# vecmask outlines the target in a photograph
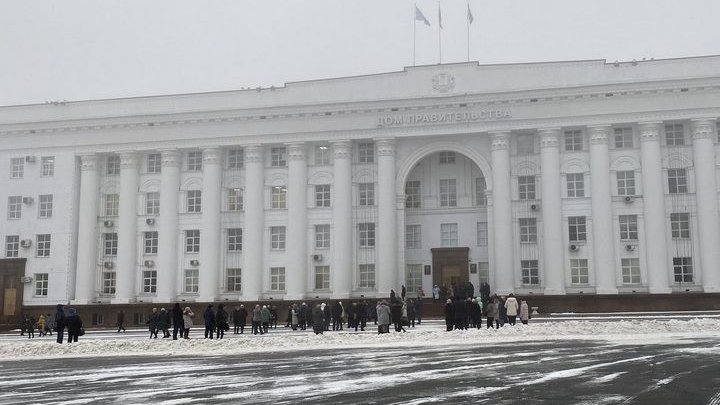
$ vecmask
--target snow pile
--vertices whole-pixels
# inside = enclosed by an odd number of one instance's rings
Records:
[[[619,344],[650,344],[665,343],[678,338],[691,339],[720,336],[720,319],[706,318],[696,318],[688,320],[624,320],[601,322],[583,320],[521,324],[495,329],[476,329],[446,332],[443,325],[436,323],[423,325],[406,333],[394,333],[379,335],[372,333],[327,332],[322,335],[315,335],[311,332],[272,331],[264,336],[240,335],[229,335],[225,340],[207,340],[200,338],[200,331],[192,331],[196,339],[182,340],[154,340],[143,338],[116,339],[112,337],[93,338],[92,333],[82,337],[78,343],[60,345],[51,340],[28,340],[22,339],[0,342],[0,359],[139,355],[152,356],[183,355],[220,355],[256,352],[298,351],[369,347],[392,347],[399,348],[424,346],[481,345],[490,343],[494,345],[516,342],[563,340],[604,340]]]

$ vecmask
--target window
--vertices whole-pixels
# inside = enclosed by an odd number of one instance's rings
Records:
[[[145,211],[146,215],[159,215],[160,209],[160,192],[147,192],[145,196]]]
[[[626,149],[634,147],[633,136],[633,132],[631,127],[624,127],[620,128],[614,128],[614,133],[615,149]]]
[[[455,152],[449,151],[443,151],[439,152],[439,164],[452,164],[456,163],[456,157]]]
[[[487,187],[485,178],[482,176],[475,178],[475,206],[487,206],[487,198],[486,191]]]
[[[627,171],[616,171],[617,185],[618,195],[623,196],[632,196],[636,194],[635,185],[635,174],[633,170]]]
[[[359,239],[361,247],[375,247],[375,223],[358,223],[359,233]]]
[[[534,139],[533,135],[517,135],[517,155],[530,155],[534,154],[535,145],[534,144]]]
[[[633,241],[638,240],[638,226],[637,215],[620,215],[619,218],[620,235],[620,239],[624,241],[633,240]]]
[[[374,144],[371,142],[368,143],[362,143],[358,144],[358,163],[374,163]]]
[[[53,195],[39,195],[39,218],[48,218],[52,217],[53,207]]]
[[[103,271],[103,294],[115,294],[116,290],[116,273],[113,271]]]
[[[457,207],[457,202],[456,179],[440,179],[440,207]]]
[[[10,178],[15,179],[19,179],[23,178],[24,174],[24,158],[11,158]]]
[[[143,293],[157,293],[157,270],[143,270]]]
[[[152,153],[147,155],[147,172],[155,174],[161,173],[162,167],[162,157],[160,153]]]
[[[106,174],[111,176],[115,176],[120,174],[120,157],[117,155],[111,155],[107,157],[106,164]]]
[[[227,288],[227,292],[242,292],[241,273],[241,268],[226,268]]]
[[[519,194],[519,200],[532,200],[536,199],[536,191],[535,178],[534,174],[529,176],[518,176]]]
[[[6,257],[9,258],[14,257],[18,257],[19,251],[19,242],[20,240],[19,235],[6,235]]]
[[[158,253],[158,231],[148,231],[144,233],[144,254],[149,255],[154,255]]]
[[[477,222],[477,246],[488,246],[488,223],[486,222]]]
[[[282,209],[286,208],[286,194],[287,190],[285,186],[273,186],[272,189],[272,193],[271,198],[272,208],[277,209]]]
[[[187,212],[192,213],[200,213],[202,205],[202,190],[187,190]]]
[[[331,150],[329,146],[325,145],[317,145],[315,148],[315,153],[314,157],[315,165],[321,166],[324,165],[329,165],[331,156]]]
[[[684,129],[682,124],[670,124],[665,126],[665,130],[666,146],[681,146],[685,144],[684,137]]]
[[[441,225],[441,247],[452,247],[457,246],[458,242],[458,230],[457,223],[445,223]]]
[[[103,237],[104,251],[104,256],[117,256],[118,242],[118,233],[104,233]]]
[[[277,250],[285,249],[286,239],[286,228],[283,226],[270,226],[271,236],[271,249]]]
[[[315,225],[315,248],[320,249],[326,249],[330,248],[330,225],[326,224],[319,225]]]
[[[375,264],[359,264],[359,273],[358,288],[375,288]]]
[[[371,206],[375,205],[374,183],[358,183],[359,206]]]
[[[623,284],[641,284],[640,267],[638,258],[622,258],[621,261],[622,272]]]
[[[669,193],[673,194],[684,193],[688,193],[687,182],[687,176],[685,168],[680,168],[676,169],[668,169],[668,181]]]
[[[693,276],[692,257],[674,257],[673,260],[674,282],[679,283],[693,283]]]
[[[198,253],[200,250],[200,230],[185,230],[185,253]]]
[[[520,242],[533,243],[537,242],[537,222],[536,218],[519,218],[520,234]]]
[[[671,224],[672,238],[690,238],[689,219],[689,213],[671,213],[670,216]]]
[[[48,296],[49,278],[49,273],[34,273],[35,286],[35,290],[34,295],[37,296]]]
[[[104,198],[105,200],[105,216],[119,216],[119,194],[105,194]]]
[[[271,291],[285,291],[285,267],[270,267],[271,285]]]
[[[330,267],[326,265],[324,266],[315,266],[315,290],[326,290],[330,288]]]
[[[238,252],[242,251],[242,228],[227,228],[227,252]]]
[[[421,208],[420,181],[406,181],[405,192],[406,197],[405,201],[405,208]]]
[[[567,130],[569,131],[564,131],[565,151],[583,151],[583,140],[582,131],[578,130]]]
[[[49,177],[54,176],[54,169],[55,157],[53,156],[46,156],[41,158],[41,176],[44,177]]]
[[[478,274],[481,285],[483,282],[489,284],[490,280],[489,271],[489,262],[479,262],[478,265]]]
[[[586,217],[582,216],[575,216],[573,217],[568,217],[569,231],[569,241],[574,242],[586,241]]]
[[[421,264],[406,264],[405,279],[405,284],[408,292],[415,292],[422,287],[423,265]]]
[[[243,168],[244,162],[244,153],[243,149],[232,149],[228,151],[227,164],[227,168],[232,170],[235,169],[239,169]]]
[[[405,236],[405,245],[406,249],[419,249],[422,247],[421,240],[421,225],[406,225]]]
[[[184,293],[198,293],[199,279],[199,269],[186,269],[184,276]]]
[[[38,234],[37,237],[37,257],[50,257],[51,241],[51,234]]]
[[[191,151],[187,153],[187,171],[202,171],[202,159],[203,155],[202,151]]]
[[[584,197],[584,175],[581,173],[570,173],[566,174],[567,186],[567,191],[568,197]]]
[[[271,167],[285,167],[287,164],[287,153],[285,147],[271,147]]]
[[[315,207],[330,207],[330,184],[324,184],[322,185],[315,185]]]
[[[521,264],[522,282],[525,285],[539,285],[539,281],[538,260],[521,260]]]
[[[8,196],[8,219],[20,219],[22,211],[22,196]]]
[[[241,211],[243,208],[243,192],[241,188],[228,188],[228,211]]]
[[[571,284],[589,284],[588,265],[588,259],[570,259],[571,275]]]

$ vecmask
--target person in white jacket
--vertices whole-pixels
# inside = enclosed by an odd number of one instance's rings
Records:
[[[519,305],[516,298],[511,293],[505,301],[505,308],[507,309],[508,323],[514,326],[516,322],[516,318],[518,313]]]

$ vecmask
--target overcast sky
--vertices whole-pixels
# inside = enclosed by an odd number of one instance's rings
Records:
[[[416,29],[416,64],[438,64],[438,0],[32,0],[0,0],[0,105],[28,104],[56,100],[79,100],[239,89],[243,87],[280,86],[287,82],[401,70],[413,64],[413,33]],[[470,59],[482,63],[502,63],[586,59],[629,60],[647,58],[666,58],[720,54],[720,0],[469,0],[475,22],[470,26]],[[442,0],[442,63],[461,62],[467,59],[467,0]],[[428,26],[414,19],[415,2],[432,25]]]

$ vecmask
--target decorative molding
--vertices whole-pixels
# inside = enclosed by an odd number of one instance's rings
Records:
[[[492,139],[491,142],[491,150],[495,151],[496,150],[509,150],[510,132],[491,132]]]
[[[203,167],[206,165],[217,165],[221,164],[222,160],[222,151],[220,148],[210,147],[208,148],[203,148],[202,153],[202,161]]]
[[[598,125],[594,126],[589,126],[588,128],[590,144],[592,145],[607,144],[611,127],[608,125]]]
[[[713,139],[715,134],[714,126],[715,120],[713,119],[695,119],[691,121],[691,135],[693,140],[706,139]]]
[[[98,165],[99,159],[98,155],[93,154],[91,155],[80,155],[81,161],[81,171],[90,171],[98,169]]]
[[[139,161],[137,153],[128,151],[119,153],[120,159],[120,169],[137,169],[139,165]]]
[[[331,142],[333,149],[333,155],[334,159],[351,159],[352,155],[352,145],[351,141],[345,140],[340,141]]]
[[[244,153],[244,163],[262,163],[264,159],[264,146],[256,144],[251,145],[247,145],[243,147]]]
[[[377,139],[375,140],[377,151],[378,156],[395,156],[395,142],[394,138],[384,138],[382,139]]]
[[[639,122],[640,135],[640,139],[641,143],[646,142],[652,141],[659,142],[660,125],[663,123],[660,121],[652,121],[650,122]]]
[[[305,143],[301,142],[294,143],[289,143],[285,146],[287,146],[287,161],[294,161],[298,160],[303,161],[306,159],[306,148]]]
[[[541,138],[540,141],[540,148],[558,148],[560,143],[559,139],[561,132],[561,128],[542,128],[537,130]]]
[[[181,155],[179,151],[175,149],[169,149],[165,150],[161,150],[161,167],[165,168],[166,167],[179,167],[181,163]]]

